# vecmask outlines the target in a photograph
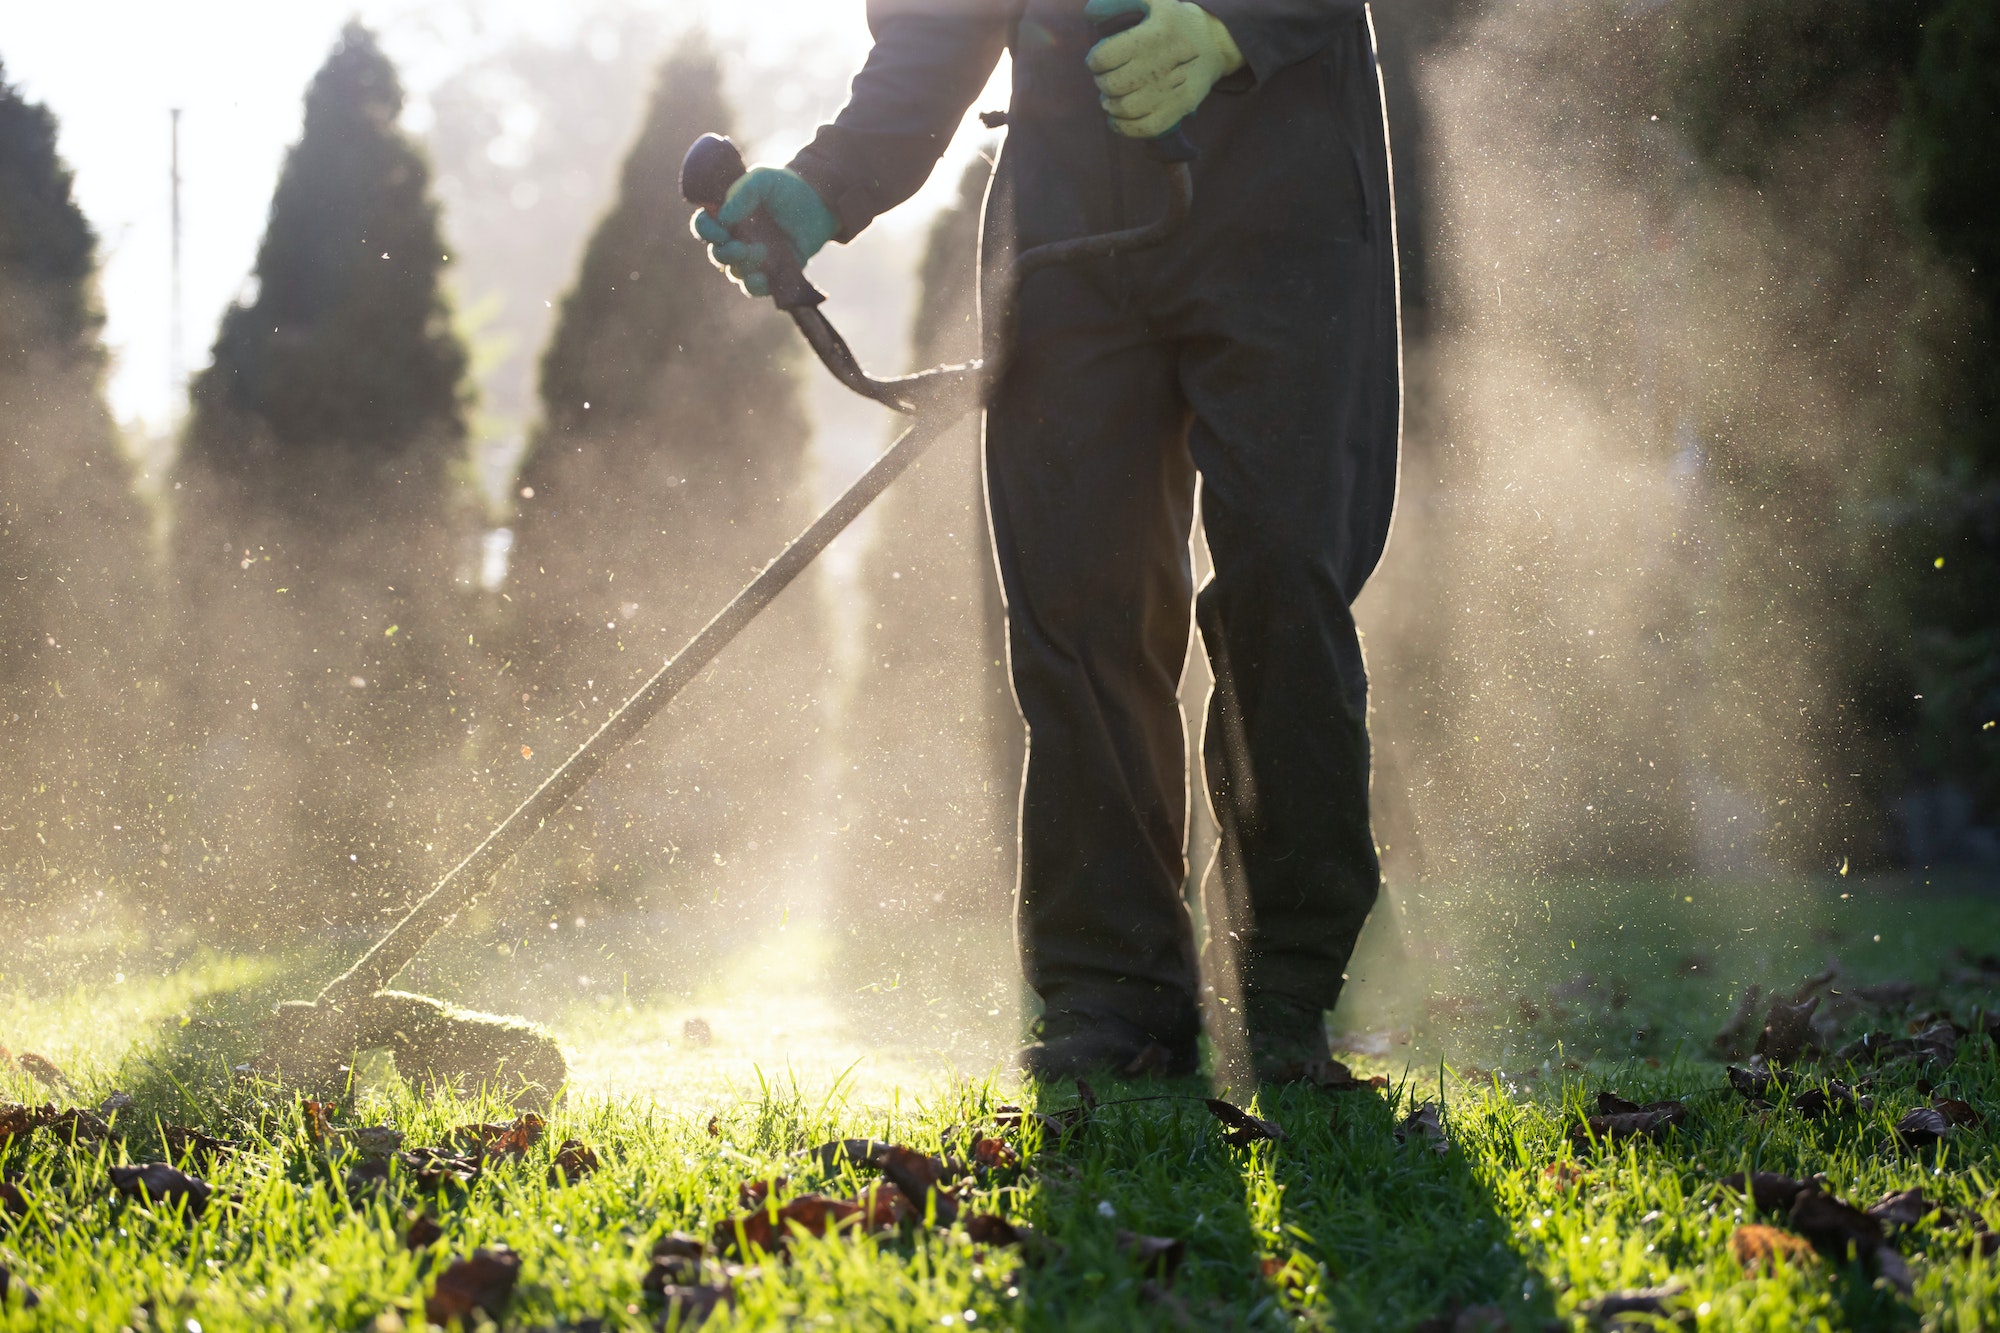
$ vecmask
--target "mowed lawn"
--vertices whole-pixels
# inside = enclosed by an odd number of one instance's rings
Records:
[[[497,1104],[416,1099],[391,1078],[324,1109],[231,1070],[244,1018],[276,990],[272,968],[214,960],[161,980],[104,1026],[160,1015],[128,1056],[67,1071],[75,1087],[55,1090],[10,1061],[0,1101],[95,1108],[116,1089],[133,1099],[96,1120],[18,1111],[0,1149],[0,1266],[9,1272],[0,1329],[420,1329],[429,1312],[514,1328],[720,1328],[1427,1328],[2000,1328],[1999,1065],[1984,1015],[2000,1004],[2000,898],[1979,891],[1837,882],[1777,890],[1659,884],[1417,893],[1403,905],[1398,942],[1372,944],[1354,970],[1386,998],[1342,1014],[1356,1071],[1387,1083],[1339,1091],[1139,1083],[1038,1089],[996,1074],[861,1096],[834,1078],[742,1084],[734,1095],[608,1099],[579,1089],[538,1129]],[[1867,1033],[1877,1048],[1841,1059],[1808,1050],[1754,1099],[1735,1089],[1710,1041],[1752,983],[1763,988],[1745,1054],[1772,996],[1818,998],[1816,1044],[1836,1049]],[[99,996],[35,996],[9,997],[2,1042],[88,1029]],[[1214,1093],[1271,1125],[1233,1132],[1203,1100]],[[1765,1211],[1724,1178],[1763,1171]],[[120,1171],[144,1162],[166,1162],[202,1182]],[[1647,1114],[1599,1097],[1679,1105]],[[1443,1137],[1408,1118],[1428,1102]]]

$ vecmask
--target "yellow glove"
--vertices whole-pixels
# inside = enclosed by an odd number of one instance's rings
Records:
[[[1085,57],[1113,129],[1128,137],[1151,139],[1167,132],[1198,108],[1216,82],[1242,67],[1244,58],[1224,25],[1195,4],[1180,0],[1143,0],[1149,12],[1142,23],[1097,42]],[[1090,0],[1084,12],[1096,23],[1139,7],[1133,0]]]

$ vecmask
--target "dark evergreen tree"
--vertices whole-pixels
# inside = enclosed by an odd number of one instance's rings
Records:
[[[715,56],[694,38],[664,61],[643,123],[621,171],[618,199],[592,235],[540,369],[541,416],[519,474],[516,532],[507,586],[512,620],[507,650],[525,684],[507,702],[533,760],[523,773],[539,777],[545,763],[582,739],[801,527],[808,513],[807,428],[798,396],[797,335],[765,303],[746,301],[709,267],[678,191],[679,160],[696,135],[729,126]],[[600,781],[552,850],[573,887],[631,886],[674,865],[729,863],[733,879],[744,855],[784,856],[800,826],[806,769],[815,751],[812,686],[826,673],[811,580],[752,626],[690,700],[612,776]]]
[[[1004,915],[1011,900],[1015,808],[1026,736],[1004,670],[1004,620],[984,503],[979,426],[975,416],[948,434],[878,503],[876,527],[864,564],[863,666],[844,731],[856,765],[850,776],[866,804],[867,836],[851,834],[852,880],[874,898],[884,886],[924,904],[938,901],[957,912]],[[967,165],[956,202],[934,221],[919,271],[919,298],[910,341],[916,366],[964,362],[981,354],[976,292],[981,212],[991,166],[983,157]]]
[[[0,909],[63,891],[79,873],[115,872],[145,884],[158,878],[160,820],[151,808],[157,771],[151,764],[158,670],[150,516],[137,496],[101,391],[104,362],[95,289],[96,239],[71,194],[71,173],[57,156],[55,120],[46,108],[25,101],[0,70],[0,458],[0,749]]]
[[[446,798],[429,771],[463,740],[472,705],[465,681],[469,495],[463,479],[465,359],[439,281],[447,261],[424,157],[397,125],[403,97],[395,72],[366,28],[350,23],[308,90],[301,138],[284,163],[256,264],[255,294],[225,312],[210,364],[192,385],[192,413],[175,470],[173,560],[185,641],[183,697],[200,736],[194,776],[205,787],[206,870],[239,889],[279,889],[236,919],[311,926],[330,920],[376,919],[385,898],[405,896],[445,851],[425,852]]]

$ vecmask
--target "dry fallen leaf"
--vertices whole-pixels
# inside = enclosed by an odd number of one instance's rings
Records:
[[[1252,1115],[1224,1100],[1211,1098],[1204,1101],[1208,1111],[1226,1130],[1223,1138],[1233,1146],[1243,1147],[1255,1142],[1284,1140],[1285,1134],[1275,1122]]]
[[[1976,1128],[1983,1124],[1984,1116],[1968,1102],[1959,1099],[1940,1097],[1933,1099],[1932,1107],[1941,1113],[1953,1127]]]
[[[1033,1233],[1027,1225],[1013,1223],[998,1214],[972,1214],[965,1219],[965,1229],[970,1240],[975,1244],[1006,1246],[1018,1246],[1027,1241]]]
[[[1880,1222],[1900,1226],[1913,1226],[1936,1209],[1928,1202],[1920,1187],[1901,1191],[1887,1193],[1865,1211]]]
[[[426,1317],[432,1324],[447,1325],[455,1321],[462,1322],[477,1309],[496,1322],[500,1321],[519,1276],[520,1257],[504,1247],[477,1249],[471,1257],[454,1260],[439,1276],[425,1306]]]
[[[567,1139],[558,1148],[548,1174],[549,1184],[574,1184],[597,1171],[600,1166],[598,1155],[580,1140]]]
[[[1823,1253],[1838,1262],[1845,1262],[1850,1252],[1866,1257],[1883,1243],[1884,1235],[1880,1222],[1866,1213],[1816,1188],[1800,1191],[1787,1214],[1790,1226]]]
[[[1739,1193],[1748,1193],[1757,1212],[1771,1214],[1787,1214],[1801,1192],[1810,1188],[1816,1188],[1815,1184],[1768,1172],[1752,1172],[1747,1182],[1744,1173],[1736,1172],[1721,1179],[1721,1184]]]
[[[332,1119],[335,1109],[331,1103],[308,1099],[301,1102],[300,1107],[303,1123],[309,1137],[314,1144],[323,1147],[335,1131],[332,1125]]]
[[[1688,1113],[1686,1106],[1678,1101],[1663,1101],[1641,1105],[1605,1091],[1598,1096],[1598,1113],[1571,1129],[1571,1141],[1580,1149],[1602,1142],[1621,1142],[1638,1136],[1658,1141],[1664,1139],[1667,1130],[1684,1123]]]
[[[492,1161],[507,1159],[518,1161],[540,1140],[545,1130],[545,1123],[541,1117],[528,1112],[503,1128],[501,1133],[490,1140],[485,1147],[485,1156]]]
[[[34,1053],[23,1053],[17,1059],[18,1066],[45,1086],[71,1097],[77,1095],[74,1086],[61,1069],[45,1057]]]
[[[433,1190],[445,1185],[469,1186],[482,1172],[483,1158],[453,1153],[441,1148],[418,1147],[398,1154],[396,1159],[422,1189]]]
[[[1410,1113],[1393,1132],[1398,1143],[1405,1143],[1420,1134],[1431,1150],[1441,1155],[1448,1152],[1449,1142],[1440,1118],[1437,1104],[1426,1101]]]
[[[15,1185],[10,1182],[0,1181],[0,1212],[15,1216],[25,1216],[28,1210],[28,1200],[22,1191]]]
[[[1815,1036],[1812,1026],[1812,1018],[1820,1003],[1820,997],[1815,995],[1800,1002],[1788,1001],[1781,997],[1773,999],[1762,1031],[1757,1041],[1754,1053],[1763,1056],[1773,1064],[1783,1065],[1795,1063]]]
[[[411,1210],[406,1216],[408,1220],[403,1239],[406,1248],[413,1251],[427,1248],[442,1238],[444,1233],[442,1226],[438,1219],[427,1211]]]
[[[1953,1125],[1945,1113],[1933,1107],[1926,1106],[1913,1109],[1898,1120],[1895,1129],[1899,1139],[1907,1147],[1919,1149],[1930,1147],[1944,1140],[1950,1133]]]
[[[684,1042],[692,1047],[705,1048],[713,1043],[713,1034],[711,1026],[705,1018],[693,1017],[684,1021],[682,1027],[682,1037]]]
[[[772,1254],[782,1252],[794,1230],[816,1237],[861,1214],[862,1208],[855,1203],[810,1193],[793,1199],[777,1209],[761,1208],[739,1217],[718,1222],[713,1229],[711,1240],[717,1251],[737,1250],[754,1246]]]
[[[1565,1159],[1546,1165],[1543,1171],[1544,1179],[1560,1190],[1566,1190],[1576,1187],[1586,1179],[1586,1173],[1572,1161]]]
[[[148,1203],[165,1203],[184,1202],[189,1214],[199,1215],[205,1208],[213,1192],[210,1185],[163,1162],[153,1162],[113,1167],[109,1169],[111,1183],[119,1192]]]
[[[1816,1259],[1816,1252],[1804,1239],[1776,1227],[1760,1224],[1745,1224],[1737,1228],[1731,1235],[1731,1250],[1738,1263],[1747,1271],[1766,1270],[1779,1260],[1795,1266],[1807,1264]]]
[[[175,1125],[167,1125],[162,1128],[163,1141],[171,1156],[207,1166],[220,1157],[231,1155],[241,1150],[243,1145],[236,1141],[215,1138],[199,1130]]]
[[[937,1225],[949,1225],[958,1215],[958,1200],[941,1186],[941,1182],[947,1175],[950,1164],[914,1149],[892,1144],[884,1146],[876,1155],[877,1164],[887,1178],[894,1183],[920,1215],[934,1212]]]

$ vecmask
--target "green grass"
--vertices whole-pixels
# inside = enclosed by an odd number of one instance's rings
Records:
[[[1746,1204],[1714,1182],[1741,1168],[1825,1176],[1832,1192],[1861,1204],[1913,1185],[2000,1228],[2000,1059],[1978,1038],[1929,1081],[1987,1112],[1988,1122],[1925,1152],[1890,1149],[1896,1117],[1928,1099],[1914,1067],[1874,1075],[1869,1112],[1815,1123],[1737,1099],[1705,1046],[1743,982],[1790,989],[1834,948],[1858,983],[1904,975],[1931,988],[1959,945],[2000,946],[2000,906],[1988,898],[1791,888],[1780,899],[1719,885],[1705,914],[1686,885],[1579,890],[1546,901],[1534,956],[1517,951],[1525,929],[1489,911],[1468,926],[1463,896],[1404,904],[1401,945],[1374,944],[1375,964],[1419,980],[1342,1017],[1396,1029],[1390,1056],[1356,1061],[1395,1080],[1379,1092],[1264,1091],[1253,1105],[1284,1128],[1284,1141],[1230,1148],[1198,1100],[1203,1086],[1101,1086],[1100,1097],[1183,1096],[1102,1107],[1086,1131],[1034,1153],[1020,1177],[989,1179],[972,1206],[1033,1224],[1043,1242],[1031,1253],[974,1247],[959,1227],[807,1240],[735,1277],[736,1311],[709,1328],[1401,1328],[1489,1305],[1512,1327],[1590,1327],[1578,1307],[1604,1292],[1683,1281],[1681,1326],[1707,1329],[2000,1328],[2000,1260],[1970,1254],[1958,1226],[1920,1226],[1899,1241],[1916,1279],[1907,1299],[1854,1264],[1823,1259],[1747,1277],[1729,1250]],[[253,1011],[273,984],[268,970],[210,962],[127,1002],[123,986],[7,1000],[0,1040],[63,1030],[101,1003],[158,1023],[137,1050],[78,1074],[86,1098],[123,1086],[140,1098],[121,1118],[122,1143],[69,1145],[44,1132],[0,1150],[0,1173],[33,1200],[26,1217],[0,1221],[0,1261],[42,1298],[38,1309],[0,1311],[0,1329],[415,1328],[438,1267],[477,1246],[508,1245],[523,1261],[507,1328],[658,1327],[640,1286],[654,1239],[735,1215],[740,1181],[785,1174],[793,1191],[853,1192],[856,1179],[821,1175],[804,1150],[830,1138],[869,1135],[935,1150],[955,1127],[981,1124],[1002,1100],[1068,1106],[1076,1094],[973,1077],[862,1098],[830,1077],[660,1098],[572,1096],[524,1163],[496,1167],[470,1189],[430,1195],[404,1180],[349,1196],[343,1163],[310,1142],[294,1099],[226,1078],[235,1022]],[[248,1145],[203,1174],[236,1202],[196,1217],[113,1194],[109,1165],[159,1155],[159,1122],[194,1123]],[[1684,1097],[1692,1114],[1666,1141],[1578,1152],[1567,1134],[1604,1087],[1638,1099]],[[415,1100],[392,1078],[357,1099],[345,1122],[395,1124],[415,1143],[439,1142],[455,1124],[500,1117],[498,1106]],[[1186,1258],[1164,1291],[1118,1245],[1120,1230],[1185,1239]],[[1441,1097],[1452,1146],[1441,1157],[1392,1133],[1414,1101]],[[603,1169],[573,1186],[547,1183],[549,1148],[571,1136],[597,1149]],[[434,1210],[445,1238],[415,1253],[400,1240],[409,1210]],[[1967,1012],[1984,998],[1977,981],[1949,981],[1917,1001]],[[0,1098],[28,1101],[39,1090],[6,1073]],[[1856,1012],[1853,1030],[1909,1018]],[[1583,1172],[1573,1183],[1547,1170],[1565,1160]]]

